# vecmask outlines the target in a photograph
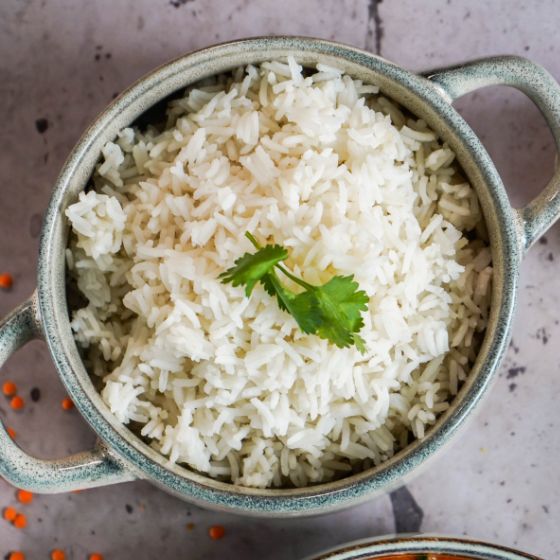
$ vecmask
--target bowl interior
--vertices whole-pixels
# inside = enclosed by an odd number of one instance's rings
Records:
[[[254,511],[265,507],[285,511],[330,507],[336,502],[345,505],[397,484],[438,449],[463,421],[482,395],[506,346],[516,284],[517,248],[509,203],[497,172],[477,138],[463,120],[437,93],[429,82],[369,53],[334,43],[306,38],[261,38],[220,45],[185,56],[154,71],[127,90],[108,107],[85,133],[67,161],[58,179],[46,217],[41,243],[39,270],[39,300],[47,341],[65,386],[78,408],[102,439],[133,468],[171,490],[195,501]],[[428,123],[453,149],[464,172],[478,193],[489,234],[494,266],[493,294],[489,322],[480,352],[470,375],[451,406],[428,432],[424,440],[415,441],[382,465],[336,481],[300,489],[251,489],[217,481],[177,465],[169,465],[163,457],[115,419],[97,393],[81,360],[70,329],[66,300],[64,251],[67,243],[68,230],[63,213],[85,187],[101,154],[102,145],[114,138],[119,130],[133,122],[163,99],[206,77],[228,71],[238,66],[286,57],[292,54],[303,66],[314,66],[319,62],[337,67],[354,77],[380,86],[382,92]],[[316,501],[314,505],[300,501],[310,496]],[[261,504],[265,497],[269,506]]]

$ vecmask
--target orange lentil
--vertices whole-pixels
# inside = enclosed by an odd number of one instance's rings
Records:
[[[23,409],[25,404],[23,398],[18,395],[16,395],[11,399],[10,404],[11,408],[15,410],[19,410]]]
[[[211,539],[216,540],[223,538],[225,531],[224,527],[220,525],[211,526],[208,533]]]
[[[16,433],[14,429],[10,427],[7,427],[6,430],[9,435],[12,439],[15,439],[16,435]]]
[[[74,407],[74,403],[73,402],[69,397],[66,397],[62,400],[61,405],[64,410],[70,410]]]
[[[7,381],[3,383],[2,387],[2,391],[5,396],[10,397],[14,396],[17,392],[17,387],[15,383],[11,381]]]
[[[17,493],[17,498],[19,502],[23,504],[27,504],[31,503],[33,499],[33,495],[31,492],[24,490],[20,489]]]
[[[23,552],[19,551],[13,551],[7,556],[8,560],[25,560],[25,556]]]
[[[104,560],[103,555],[99,553],[91,553],[88,558],[88,560]]]
[[[13,285],[13,280],[12,276],[8,273],[3,273],[1,274],[0,275],[0,288],[8,289],[9,288]]]
[[[8,521],[13,522],[17,516],[18,514],[16,510],[12,507],[6,507],[3,511],[3,518]]]
[[[27,520],[25,515],[20,513],[18,513],[13,521],[13,524],[16,528],[21,529],[25,528],[27,525]]]
[[[50,556],[51,560],[65,560],[66,556],[64,551],[60,549],[53,549],[51,552]]]

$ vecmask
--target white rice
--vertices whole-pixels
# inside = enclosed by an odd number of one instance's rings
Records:
[[[252,487],[300,486],[327,481],[384,461],[414,438],[422,438],[446,408],[468,374],[487,320],[493,271],[476,194],[454,164],[454,153],[420,120],[410,117],[372,86],[352,79],[334,68],[321,66],[311,75],[291,59],[250,66],[188,90],[183,98],[170,102],[167,127],[124,130],[104,148],[92,185],[66,212],[72,228],[67,267],[89,304],[73,312],[72,327],[92,374],[99,377],[103,399],[120,422],[127,423],[173,463],[181,463],[213,477]],[[336,274],[352,274],[370,298],[361,332],[368,351],[362,356],[355,348],[341,349],[315,336],[302,334],[295,321],[259,286],[248,299],[241,287],[221,284],[218,278],[241,254],[255,250],[243,235],[250,230],[262,243],[275,241],[289,249],[288,267],[311,283],[324,283]]]

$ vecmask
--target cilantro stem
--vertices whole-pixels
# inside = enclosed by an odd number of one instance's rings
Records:
[[[260,250],[262,247],[251,233],[247,231],[245,234],[245,236],[254,246],[257,250]]]
[[[285,275],[289,278],[294,282],[307,290],[314,290],[315,286],[312,285],[297,277],[288,271],[286,268],[279,264],[274,265]],[[247,231],[244,236],[252,243],[254,247],[258,250],[262,249],[262,247],[251,233]]]
[[[285,268],[282,265],[278,264],[276,265],[275,265],[281,272],[293,281],[299,285],[307,290],[314,290],[315,286],[312,285],[297,277],[292,274]]]

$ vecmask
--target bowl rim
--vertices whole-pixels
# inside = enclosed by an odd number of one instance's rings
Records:
[[[38,295],[40,318],[47,343],[62,382],[78,409],[112,453],[123,461],[136,476],[147,479],[196,504],[247,514],[285,516],[317,513],[350,506],[397,486],[439,449],[465,420],[485,392],[507,346],[517,284],[519,252],[513,215],[503,184],[488,154],[470,127],[429,81],[371,53],[339,43],[314,38],[282,36],[244,39],[220,44],[186,54],[153,70],[128,88],[101,113],[84,133],[67,159],[56,182],[44,220],[40,243],[38,274]],[[157,101],[205,76],[218,73],[239,65],[276,58],[292,53],[299,59],[326,59],[384,79],[403,94],[410,103],[416,102],[446,128],[446,139],[455,150],[463,148],[461,164],[473,184],[483,183],[486,187],[477,194],[486,198],[493,211],[485,216],[487,224],[494,223],[490,233],[496,278],[493,288],[491,316],[480,352],[471,374],[450,409],[441,416],[422,441],[417,440],[379,466],[336,481],[295,489],[253,489],[220,482],[180,466],[170,466],[165,459],[112,417],[87,375],[71,333],[66,302],[64,252],[67,231],[63,211],[74,194],[82,190],[100,153],[100,145],[113,138],[121,125],[119,119],[128,124]]]
[[[477,539],[431,535],[396,535],[357,540],[334,547],[316,555],[310,556],[307,560],[369,560],[382,559],[391,554],[422,553],[456,554],[463,560],[471,559],[476,560],[542,560],[533,555],[501,545],[488,543]]]

